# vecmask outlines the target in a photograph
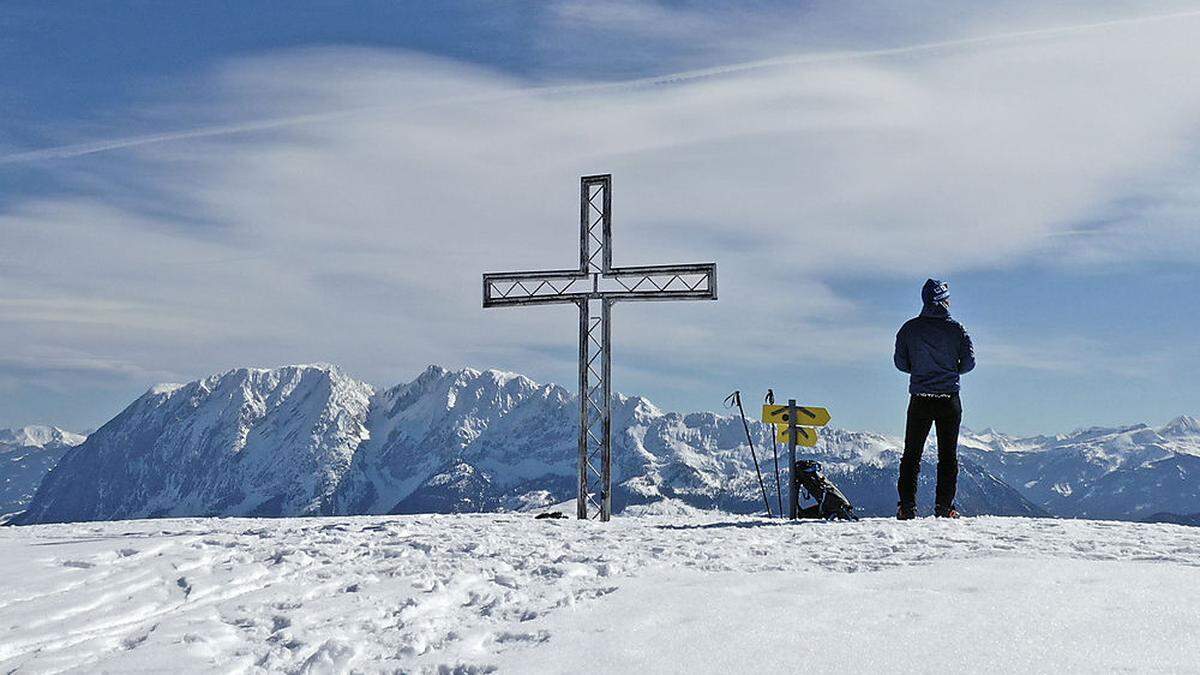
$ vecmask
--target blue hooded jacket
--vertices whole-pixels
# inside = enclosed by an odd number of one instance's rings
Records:
[[[975,366],[973,344],[965,328],[951,317],[945,302],[949,296],[948,285],[930,278],[922,290],[923,309],[919,316],[907,321],[897,333],[894,360],[898,370],[910,374],[910,394],[956,394],[960,388],[960,375],[971,371]]]

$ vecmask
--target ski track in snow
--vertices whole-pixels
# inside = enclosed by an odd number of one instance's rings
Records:
[[[607,524],[532,519],[526,514],[288,519],[182,519],[0,528],[0,672],[110,672],[169,669],[185,672],[491,672],[499,662],[516,663],[554,641],[557,622],[603,606],[610,594],[639,577],[668,579],[700,573],[718,579],[736,575],[791,573],[807,580],[974,560],[1061,560],[1138,562],[1188,570],[1200,567],[1200,528],[1108,522],[982,517],[953,522],[924,519],[908,523],[873,519],[855,523],[787,522],[719,515],[624,517]],[[1181,640],[1194,639],[1200,620],[1179,627]]]

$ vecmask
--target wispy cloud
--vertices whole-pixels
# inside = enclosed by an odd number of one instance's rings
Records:
[[[722,301],[652,311],[632,307],[615,333],[626,350],[668,363],[688,355],[692,371],[719,356],[757,367],[773,336],[785,336],[812,360],[838,364],[884,359],[894,330],[833,290],[838,280],[910,277],[934,268],[949,274],[1031,261],[1157,259],[1196,239],[1186,224],[1198,195],[1163,178],[1194,162],[1186,153],[1200,130],[1200,90],[1189,85],[1200,65],[1194,41],[1200,10],[1016,31],[983,31],[892,48],[793,54],[794,45],[774,45],[777,57],[615,83],[572,83],[540,88],[491,70],[407,53],[335,48],[238,59],[195,87],[220,101],[219,124],[0,156],[11,170],[23,163],[84,156],[137,192],[152,193],[188,219],[115,203],[102,191],[14,204],[0,216],[6,251],[0,279],[6,311],[0,312],[0,370],[49,359],[31,344],[107,357],[148,371],[200,374],[232,365],[331,360],[376,382],[394,383],[430,362],[458,363],[467,354],[479,362],[524,370],[543,380],[570,381],[574,322],[559,309],[485,313],[479,309],[479,273],[494,268],[563,267],[576,253],[577,176],[602,170],[615,173],[616,261],[627,264],[714,259],[720,261]],[[1038,361],[1016,347],[996,360],[1036,368]],[[1094,222],[1108,223],[1087,237],[1054,236]],[[1122,246],[1119,232],[1137,222],[1137,245]],[[1121,206],[1132,185],[1150,207]],[[537,365],[510,361],[532,351],[550,355]],[[259,110],[261,118],[240,119],[243,109]],[[774,295],[788,289],[786,310]],[[121,163],[104,162],[121,149]]]
[[[818,54],[795,54],[607,83],[527,87],[486,98],[465,98],[436,102],[431,105],[482,104],[523,95],[564,95],[626,90],[645,87],[683,84],[695,80],[731,75],[770,68],[826,64],[918,54],[929,52],[1051,39],[1136,24],[1199,18],[1198,10],[1140,16],[915,44],[891,48]],[[42,148],[0,155],[0,164],[33,162],[76,157],[152,144],[248,133],[338,120],[349,116],[394,114],[412,106],[375,106],[364,108],[254,120],[231,124],[208,125],[189,129]],[[625,30],[662,37],[663,33],[693,37],[701,27],[712,30],[721,23],[700,12],[669,10],[657,4],[623,0],[611,3],[566,2],[555,5],[555,11],[563,21],[585,23],[591,28],[621,27]]]
[[[149,370],[137,364],[119,359],[76,350],[50,347],[33,347],[20,356],[5,355],[0,357],[0,373],[7,375],[22,374],[33,378],[42,384],[64,388],[71,386],[71,379],[78,385],[80,377],[108,379],[112,377],[141,381],[148,378],[156,380],[171,379],[176,374],[167,370]],[[56,375],[66,375],[70,379],[59,381]]]
[[[1163,368],[1179,361],[1179,353],[1168,353],[1159,349],[1132,354],[1122,352],[1093,337],[1073,336],[1039,336],[1034,343],[1021,344],[999,340],[982,342],[983,346],[979,351],[979,358],[993,367],[1020,369],[1067,376],[1116,376],[1125,380],[1155,379],[1161,374]]]
[[[12,153],[0,156],[0,164],[22,163],[79,157],[152,144],[248,133],[317,122],[325,122],[354,114],[360,111],[341,111],[329,113],[306,115],[296,115],[288,117],[251,121],[240,123],[203,126],[190,129],[132,136],[82,143],[70,144]]]

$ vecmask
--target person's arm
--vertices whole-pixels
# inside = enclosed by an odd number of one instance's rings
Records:
[[[967,373],[974,369],[976,364],[974,352],[973,343],[966,329],[960,325],[961,336],[960,338],[958,373],[962,374]]]
[[[911,373],[911,365],[908,352],[904,327],[897,333],[894,356],[894,363],[897,369],[905,373]]]

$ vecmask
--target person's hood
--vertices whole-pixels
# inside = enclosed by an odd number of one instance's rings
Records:
[[[923,305],[921,316],[928,316],[945,317],[949,316],[949,311],[945,303],[950,299],[949,287],[946,282],[932,278],[926,280],[921,293]]]

